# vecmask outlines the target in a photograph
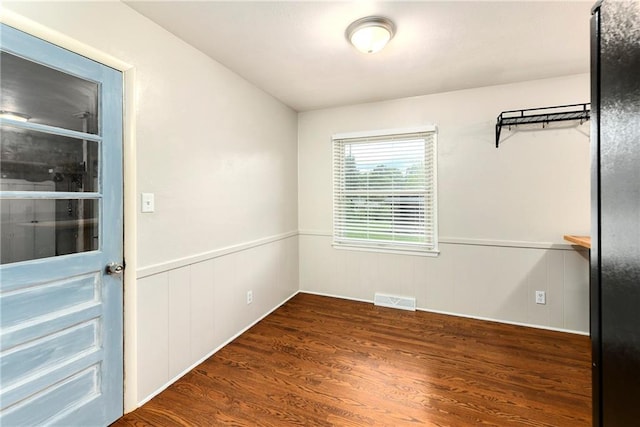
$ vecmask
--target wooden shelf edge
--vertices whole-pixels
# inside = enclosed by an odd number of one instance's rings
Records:
[[[564,240],[568,241],[574,244],[590,249],[591,247],[591,237],[589,236],[566,235],[565,235],[563,236]]]

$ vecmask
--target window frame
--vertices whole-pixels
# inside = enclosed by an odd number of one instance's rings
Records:
[[[438,229],[438,197],[437,138],[438,134],[436,125],[429,124],[424,126],[395,129],[387,129],[333,134],[331,139],[332,165],[332,246],[337,249],[341,249],[400,254],[426,256],[437,256],[439,252]],[[338,176],[338,162],[344,162],[344,153],[336,154],[336,143],[343,147],[350,140],[355,141],[368,138],[383,138],[387,137],[397,139],[399,143],[404,135],[408,141],[417,134],[431,134],[431,143],[425,143],[425,160],[429,154],[431,162],[431,179],[427,176],[425,180],[426,188],[431,188],[432,200],[430,208],[425,205],[425,210],[429,210],[432,216],[431,225],[431,233],[427,232],[428,228],[425,224],[425,236],[432,238],[432,244],[401,244],[397,241],[383,242],[376,240],[367,241],[338,237],[338,228],[336,224],[337,208],[338,208],[337,179],[341,179],[344,186],[344,176]],[[425,189],[425,199],[428,191]]]

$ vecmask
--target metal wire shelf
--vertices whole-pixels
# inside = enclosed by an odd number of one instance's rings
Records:
[[[544,129],[546,124],[553,122],[579,120],[581,124],[590,119],[590,103],[584,103],[582,104],[575,104],[559,106],[517,110],[504,111],[497,117],[496,128],[496,148],[499,148],[500,137],[502,128],[527,124],[531,124],[542,123]]]

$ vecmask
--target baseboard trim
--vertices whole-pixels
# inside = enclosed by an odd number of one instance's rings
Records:
[[[318,292],[300,289],[299,292],[300,293],[328,297],[358,302],[369,303],[373,304],[373,300],[362,299],[337,295],[328,293]]]
[[[466,318],[484,321],[496,322],[499,323],[532,328],[572,334],[586,336],[591,336],[588,332],[574,330],[527,323],[511,321],[486,317],[477,316],[465,314],[416,307],[417,311],[429,312],[431,313]],[[305,290],[301,290],[298,292],[308,294],[342,299],[373,304],[373,300],[355,298],[326,293]]]
[[[567,333],[585,336],[591,336],[588,332],[581,331],[562,328],[551,327],[549,326],[525,323],[492,318],[479,316],[456,313],[444,311],[428,309],[417,307],[416,311],[430,312],[430,313],[467,318],[477,320],[493,322],[537,329],[547,330],[557,332]]]
[[[192,370],[219,351],[261,321],[283,305],[300,292],[299,290],[294,292],[283,301],[270,310],[246,327],[198,360],[159,388],[143,399],[138,402],[138,407],[141,407],[178,380]],[[138,408],[134,408],[133,410]]]
[[[138,269],[136,278],[139,279],[197,263],[220,257],[271,243],[293,237],[298,236],[298,231],[291,231],[243,243],[222,248],[194,255],[144,267]]]

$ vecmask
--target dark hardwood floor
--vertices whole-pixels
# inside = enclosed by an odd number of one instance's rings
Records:
[[[252,426],[395,426],[415,425],[458,426],[494,425],[499,426],[589,426],[591,422],[591,382],[589,337],[422,312],[411,312],[377,307],[369,304],[304,294],[299,294],[142,407],[118,420],[113,426],[212,426],[219,425]]]

